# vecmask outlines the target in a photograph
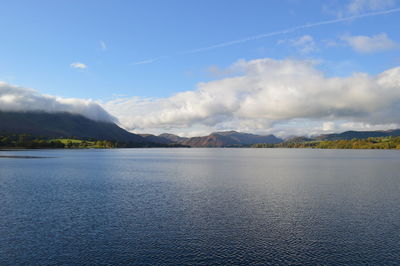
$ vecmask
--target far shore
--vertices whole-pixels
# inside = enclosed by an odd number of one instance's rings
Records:
[[[0,158],[18,159],[36,159],[51,158],[55,158],[53,157],[34,156],[16,156],[4,155],[0,155]]]

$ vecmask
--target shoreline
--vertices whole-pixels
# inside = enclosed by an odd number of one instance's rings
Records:
[[[35,156],[18,156],[4,155],[0,155],[0,160],[1,158],[8,159],[37,159],[52,158],[56,158],[54,157]]]

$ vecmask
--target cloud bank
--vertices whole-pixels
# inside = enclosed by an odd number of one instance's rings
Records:
[[[141,132],[158,132],[176,130],[197,132],[202,130],[231,129],[254,132],[276,132],[300,128],[324,131],[340,128],[351,127],[350,123],[365,128],[372,128],[376,125],[394,127],[400,122],[400,68],[393,68],[374,76],[363,73],[355,73],[348,77],[328,77],[318,70],[315,62],[300,60],[275,60],[267,58],[249,61],[240,60],[229,68],[237,74],[232,77],[198,84],[197,89],[176,94],[168,98],[141,98],[137,97],[114,100],[103,104],[104,108],[117,117],[126,128]]]
[[[169,132],[193,136],[206,134],[218,130],[234,130],[257,133],[273,133],[281,136],[292,135],[317,134],[351,129],[362,130],[372,130],[396,128],[400,127],[400,67],[389,69],[377,75],[371,75],[364,73],[355,73],[347,77],[329,77],[319,70],[317,62],[306,60],[295,60],[291,59],[279,60],[266,58],[249,61],[239,60],[223,72],[230,76],[209,82],[199,83],[196,89],[182,92],[166,98],[122,98],[100,104],[91,100],[64,98],[40,94],[37,91],[0,82],[0,111],[24,111],[67,112],[81,115],[97,121],[116,122],[116,116],[122,126],[135,132],[159,133]]]
[[[95,102],[91,100],[68,98],[64,98],[39,94],[36,90],[11,85],[0,81],[0,111],[14,111],[18,112],[29,111],[39,111],[52,113],[61,112],[66,112],[74,114],[80,114],[92,120],[110,122],[114,122],[116,119],[110,115],[99,105]]]

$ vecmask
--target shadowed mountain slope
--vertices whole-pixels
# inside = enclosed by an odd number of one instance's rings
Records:
[[[72,137],[85,139],[110,140],[124,142],[146,143],[147,141],[140,136],[129,132],[110,122],[102,122],[91,120],[83,116],[67,113],[24,112],[0,112],[0,134],[28,134],[34,136],[57,138],[68,138]]]
[[[155,143],[165,144],[169,144],[178,143],[178,142],[173,141],[167,138],[162,137],[161,135],[159,136],[154,135],[150,134],[138,134],[147,141]]]

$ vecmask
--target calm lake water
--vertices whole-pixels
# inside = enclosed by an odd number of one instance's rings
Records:
[[[0,158],[0,265],[33,264],[111,264],[245,264],[391,264],[400,263],[400,151],[359,150],[239,149],[116,149],[112,150],[73,150],[1,151],[0,155],[11,155],[55,157],[31,159]]]

